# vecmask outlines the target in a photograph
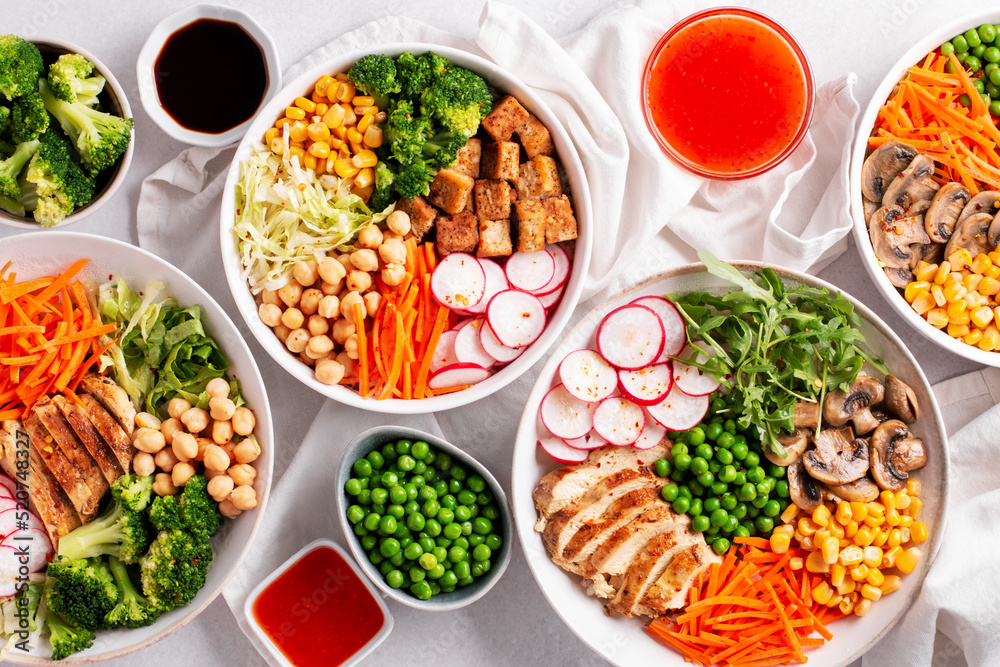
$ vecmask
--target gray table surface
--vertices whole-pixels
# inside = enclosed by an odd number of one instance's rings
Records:
[[[94,53],[115,73],[131,102],[136,124],[136,152],[124,185],[99,212],[70,229],[136,242],[135,211],[142,179],[187,147],[164,134],[144,112],[140,105],[134,64],[141,46],[157,22],[191,2],[176,0],[152,2],[84,0],[0,0],[0,32],[13,32],[26,37],[51,36],[74,42]],[[860,77],[855,93],[863,109],[887,69],[916,39],[958,16],[984,8],[983,0],[952,0],[947,3],[931,3],[926,0],[791,2],[779,0],[741,1],[779,20],[803,44],[818,84],[852,71]],[[499,632],[491,640],[462,645],[466,622],[459,613],[415,631],[398,628],[371,659],[399,664],[535,664],[533,645],[557,643],[561,647],[559,665],[603,664],[603,660],[577,639],[548,608],[518,551],[501,585],[487,599]],[[276,43],[284,69],[337,35],[386,14],[410,16],[473,40],[484,0],[371,0],[357,3],[279,2],[260,0],[229,0],[224,3],[244,10],[266,26]],[[221,596],[192,622],[153,647],[108,665],[224,664],[265,665],[241,632]],[[900,335],[922,365],[931,383],[973,371],[978,366],[932,344],[897,317],[870,283],[851,240],[851,247],[819,275],[869,305]],[[251,341],[264,375],[276,379],[270,395],[295,398],[275,413],[275,431],[283,434],[283,447],[300,443],[322,402],[283,372]],[[558,38],[578,30],[610,4],[604,0],[508,0]],[[532,636],[503,636],[503,617],[529,613],[545,624]],[[415,654],[411,641],[432,638],[435,651]],[[204,286],[218,298],[227,288],[221,284]],[[0,228],[0,238],[18,232],[9,228]],[[953,649],[941,653],[954,657]]]

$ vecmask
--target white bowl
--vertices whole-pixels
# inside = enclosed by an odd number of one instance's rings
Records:
[[[965,30],[987,23],[1000,23],[1000,12],[995,8],[974,13],[955,20],[914,42],[913,46],[890,68],[887,75],[877,87],[867,108],[861,118],[852,153],[850,172],[851,211],[854,219],[854,237],[862,262],[882,296],[902,318],[928,339],[955,354],[985,365],[1000,366],[1000,353],[985,351],[966,344],[931,325],[913,310],[900,293],[889,281],[879,264],[872,247],[864,217],[861,189],[861,169],[866,156],[867,142],[879,110],[908,68],[921,62],[926,54]]]
[[[244,320],[258,341],[277,363],[308,387],[325,396],[351,406],[373,411],[397,414],[415,414],[446,410],[468,404],[494,393],[514,380],[534,364],[558,338],[573,312],[582,291],[590,259],[593,229],[590,195],[582,162],[568,134],[553,113],[534,91],[494,63],[457,49],[424,43],[400,43],[346,53],[314,66],[289,83],[260,113],[237,150],[223,191],[220,230],[223,264],[229,285]],[[355,60],[369,53],[399,54],[405,51],[419,53],[433,51],[453,62],[476,72],[489,84],[516,97],[529,111],[543,122],[550,132],[569,180],[579,231],[571,273],[560,304],[550,315],[545,331],[518,359],[480,383],[461,391],[418,400],[389,399],[385,400],[364,399],[356,392],[343,386],[322,384],[315,379],[313,370],[291,355],[270,329],[258,317],[256,304],[246,283],[241,276],[243,269],[232,232],[235,210],[235,188],[240,172],[240,163],[250,155],[252,140],[259,141],[281,112],[295,97],[307,94],[320,75],[346,71]]]
[[[178,141],[199,146],[225,146],[241,139],[253,121],[256,111],[243,123],[224,132],[215,134],[193,131],[181,125],[165,111],[160,102],[156,88],[154,70],[155,62],[167,39],[180,28],[201,19],[212,19],[234,23],[243,28],[257,43],[263,51],[268,80],[267,87],[259,105],[258,110],[281,88],[281,71],[278,53],[275,44],[264,28],[248,14],[234,7],[219,5],[199,4],[187,7],[169,16],[156,25],[140,51],[137,62],[137,77],[141,102],[146,112],[163,131]]]
[[[585,593],[578,576],[563,571],[548,558],[540,536],[533,528],[537,517],[531,493],[545,474],[559,467],[536,443],[543,426],[538,416],[540,401],[557,381],[558,364],[569,351],[593,345],[597,327],[607,313],[639,296],[706,291],[718,292],[733,286],[708,273],[700,263],[676,268],[647,281],[615,297],[583,318],[554,350],[529,395],[516,438],[513,458],[511,499],[516,529],[528,563],[543,594],[568,627],[595,651],[616,665],[660,664],[666,667],[684,667],[683,657],[645,632],[646,620],[606,616],[601,601]],[[916,570],[903,578],[902,588],[876,602],[864,618],[853,616],[831,623],[832,641],[807,651],[810,666],[831,667],[851,664],[890,630],[914,600],[943,537],[948,489],[948,448],[941,415],[927,379],[903,342],[869,309],[851,296],[841,293],[850,300],[863,323],[860,329],[866,339],[865,349],[883,359],[890,371],[912,387],[919,402],[922,417],[911,429],[923,440],[928,452],[928,466],[913,474],[921,481],[922,520],[927,526],[930,538],[920,546],[923,556]],[[788,287],[802,284],[838,292],[836,287],[806,274],[775,268]],[[734,265],[746,274],[761,269],[760,263],[740,262]]]
[[[113,167],[98,175],[98,187],[91,202],[77,209],[57,224],[50,227],[43,227],[29,214],[24,217],[15,216],[5,211],[0,210],[0,223],[20,229],[39,230],[64,227],[79,221],[98,210],[102,205],[112,197],[124,180],[132,160],[135,144],[134,130],[126,150]],[[124,91],[110,70],[90,52],[70,42],[50,37],[40,37],[30,40],[40,50],[47,65],[63,53],[76,53],[85,57],[94,65],[95,71],[105,77],[106,85],[100,97],[104,110],[122,118],[132,118],[132,112]]]
[[[49,232],[19,235],[0,239],[0,266],[12,259],[19,281],[57,273],[81,257],[91,260],[78,275],[96,287],[114,276],[122,276],[135,290],[142,290],[149,279],[161,279],[166,285],[166,291],[181,305],[200,304],[207,333],[213,337],[230,363],[229,375],[239,380],[242,392],[257,419],[256,434],[263,451],[255,466],[258,474],[254,486],[259,498],[257,508],[224,521],[222,531],[211,540],[215,556],[205,585],[191,603],[164,614],[152,625],[137,629],[118,629],[98,632],[93,647],[59,662],[66,665],[92,664],[125,656],[152,645],[192,620],[214,600],[235,573],[247,552],[263,519],[271,481],[274,453],[272,420],[265,386],[250,351],[235,325],[210,295],[185,274],[157,256],[126,243],[94,235],[66,232]],[[50,664],[48,643],[29,654],[14,649],[7,654],[7,661],[24,664]]]

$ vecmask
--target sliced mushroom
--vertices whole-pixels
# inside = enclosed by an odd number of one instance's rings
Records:
[[[787,468],[787,479],[789,487],[790,500],[801,509],[808,511],[814,511],[822,502],[822,493],[819,483],[806,472],[802,456]]]
[[[963,248],[969,251],[974,257],[982,253],[990,253],[995,247],[989,243],[989,233],[995,216],[984,212],[971,215],[963,221],[959,222],[954,233],[948,242],[945,251],[945,257],[949,257],[958,250]]]
[[[863,195],[862,197],[863,211],[865,221],[868,223],[875,211],[879,209],[881,206],[880,202],[876,202]]]
[[[878,425],[878,420],[871,412],[869,407],[883,401],[884,393],[884,387],[879,381],[869,375],[859,374],[854,384],[846,391],[836,390],[827,395],[824,401],[823,414],[824,420],[832,426],[837,427],[843,426],[849,421],[853,422],[855,432],[860,435],[868,433]]]
[[[893,286],[901,289],[905,289],[907,285],[915,279],[914,275],[909,268],[891,268],[885,267],[883,270]]]
[[[879,489],[869,476],[866,475],[852,482],[839,485],[826,485],[826,490],[838,499],[845,500],[851,502],[870,502],[875,500],[879,494]]]
[[[809,431],[804,428],[800,428],[789,434],[783,434],[778,437],[778,441],[785,449],[785,456],[780,456],[769,448],[765,448],[765,457],[772,463],[779,466],[788,466],[795,462],[803,453],[809,445]]]
[[[896,204],[908,209],[913,203],[925,199],[931,201],[941,186],[933,179],[935,168],[933,159],[923,154],[918,154],[895,178],[886,189],[882,201],[883,205]]]
[[[1000,244],[1000,211],[994,217],[993,221],[992,221],[988,230],[987,238],[989,245],[995,248]]]
[[[959,183],[951,182],[942,186],[934,198],[924,217],[926,231],[932,240],[939,243],[946,243],[953,233],[959,217],[970,199],[970,194],[968,189]]]
[[[880,488],[893,491],[897,491],[905,485],[909,477],[909,472],[923,467],[927,462],[926,452],[920,439],[913,437],[904,423],[899,420],[890,420],[878,426],[871,438],[871,473]]]
[[[869,227],[869,234],[876,256],[886,266],[893,268],[909,267],[913,255],[909,246],[914,243],[928,243],[929,239],[918,216],[907,217],[900,206],[883,206],[872,217]]]
[[[918,263],[923,261],[929,264],[939,264],[944,258],[945,244],[934,242],[923,244],[916,243],[910,245],[911,257],[911,261],[909,267],[911,271],[916,270]]]
[[[796,428],[816,428],[819,423],[819,416],[820,412],[818,403],[809,401],[797,401],[794,411],[793,418],[793,423]]]
[[[886,189],[896,177],[918,154],[917,150],[912,146],[900,141],[894,140],[885,143],[873,152],[865,161],[862,167],[862,191],[865,197],[874,202],[882,202]]]
[[[865,475],[869,468],[869,457],[868,444],[863,438],[847,439],[839,429],[831,428],[822,431],[814,437],[815,447],[804,454],[802,458],[806,470],[814,478],[827,484],[841,484],[851,482]]]
[[[916,422],[919,417],[919,407],[915,394],[909,385],[890,374],[886,376],[884,405],[901,420],[908,424]]]
[[[977,194],[970,199],[963,209],[957,220],[957,224],[961,224],[969,217],[975,214],[982,213],[986,213],[992,216],[996,214],[1000,209],[1000,192],[988,190]]]

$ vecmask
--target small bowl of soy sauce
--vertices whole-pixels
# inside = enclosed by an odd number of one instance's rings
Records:
[[[240,140],[260,108],[281,87],[281,71],[276,47],[263,27],[243,11],[228,6],[200,4],[188,7],[166,18],[155,27],[140,52],[137,63],[140,98],[144,109],[163,131],[179,141],[200,146],[223,146]]]

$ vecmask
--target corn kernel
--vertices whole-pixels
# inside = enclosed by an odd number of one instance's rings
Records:
[[[987,257],[995,264],[1000,264],[1000,250],[994,250],[987,254]]]
[[[775,531],[770,535],[770,542],[771,550],[775,553],[782,554],[787,552],[790,546],[790,540],[789,536],[783,533],[779,533]]]
[[[839,555],[839,539],[833,536],[829,536],[825,541],[821,542],[821,551],[824,561],[829,565],[837,562]]]
[[[360,188],[365,188],[374,184],[375,177],[374,174],[374,170],[370,167],[366,167],[361,169],[355,177],[354,185]]]
[[[276,155],[282,155],[284,152],[285,144],[281,138],[275,137],[270,142],[270,150]]]
[[[362,117],[358,122],[357,127],[359,132],[364,133],[373,124],[374,120],[374,113],[365,113]]]
[[[839,563],[831,564],[830,571],[830,575],[829,579],[832,586],[837,587],[843,584],[847,569]]]
[[[947,304],[946,311],[950,320],[956,319],[963,315],[968,310],[968,305],[964,299]]]
[[[952,264],[948,261],[943,261],[938,267],[933,278],[933,282],[940,285],[944,285],[947,277],[951,270]]]
[[[297,120],[303,120],[306,114],[305,110],[295,106],[291,106],[286,108],[285,112],[285,116],[290,119]]]
[[[364,131],[363,140],[364,145],[370,148],[377,148],[381,146],[383,141],[383,133],[381,127],[373,124]]]
[[[950,266],[962,267],[971,264],[973,258],[970,252],[967,249],[961,248],[947,258],[946,257]],[[951,269],[949,266],[949,272]]]
[[[316,82],[314,86],[314,91],[322,95],[326,95],[329,87],[334,80],[331,76],[327,75],[322,75]]]
[[[846,567],[852,567],[862,562],[863,558],[863,552],[861,548],[857,546],[850,546],[841,551],[839,558],[839,563]]]
[[[834,516],[840,524],[845,525],[850,521],[852,517],[851,508],[849,502],[842,500],[838,502]]]
[[[316,162],[315,172],[317,176],[326,173],[327,171],[328,160],[325,158],[318,158]]]
[[[374,98],[370,96],[359,95],[354,97],[352,101],[353,105],[358,106],[369,106],[374,105]]]
[[[835,521],[831,521],[828,527],[828,530],[831,536],[835,537],[839,540],[845,537],[845,528]]]
[[[288,129],[289,139],[293,142],[304,142],[308,137],[307,125],[300,121],[296,121],[289,126]]]
[[[344,112],[344,125],[349,127],[355,125],[357,121],[357,116],[354,112],[352,107],[348,105],[342,105]]]
[[[881,548],[873,546],[864,547],[863,554],[863,560],[866,565],[872,568],[876,568],[881,565],[883,558],[883,552]]]
[[[824,527],[828,525],[831,517],[830,511],[825,504],[821,504],[812,512],[812,517],[813,521],[816,525]]]
[[[788,505],[785,509],[780,516],[781,520],[785,523],[789,523],[798,515],[799,511],[798,506],[793,503]]]
[[[907,515],[901,516],[900,527],[910,528],[914,522],[913,518]]]
[[[865,580],[871,585],[877,587],[881,586],[885,578],[882,572],[876,568],[870,568]]]
[[[942,289],[942,293],[948,302],[958,302],[963,300],[968,293],[967,287],[960,281],[950,283],[943,288]]]
[[[921,543],[927,540],[928,534],[925,524],[916,520],[910,529],[911,538],[914,543]]]
[[[872,544],[875,532],[868,526],[861,526],[858,530],[854,538],[856,544],[860,546],[866,547]]]
[[[945,327],[949,322],[947,312],[942,308],[932,308],[926,311],[926,318],[927,322],[936,328],[940,329]],[[969,318],[965,317],[966,321]]]
[[[315,122],[307,125],[307,135],[309,139],[315,142],[322,141],[326,141],[330,136],[330,130],[323,122]]]
[[[917,296],[911,304],[912,309],[919,315],[923,315],[930,311],[935,305],[933,297],[928,292]]]
[[[354,165],[359,168],[369,167],[373,167],[377,164],[378,159],[375,153],[368,149],[364,149],[353,156],[352,160]]]
[[[995,296],[1000,290],[1000,281],[987,275],[984,275],[979,282],[977,288],[980,293],[989,296]]]
[[[985,254],[979,253],[970,264],[970,269],[977,274],[982,274],[991,263],[990,258]]]
[[[359,168],[355,167],[350,159],[337,159],[334,164],[334,170],[336,174],[342,178],[347,178],[356,175],[360,170]]]
[[[348,81],[345,81],[338,84],[334,97],[340,102],[347,103],[353,100],[356,92],[354,84]]]
[[[354,127],[349,127],[347,131],[347,141],[353,144],[361,144],[363,141],[363,137],[358,130]]]
[[[977,274],[970,274],[963,279],[963,283],[967,290],[972,291],[976,291],[978,288],[984,276]]]
[[[918,519],[922,509],[922,501],[918,497],[913,497],[910,505],[907,509],[907,514],[913,518],[914,520]]]
[[[896,493],[895,502],[895,507],[898,511],[902,511],[908,508],[911,502],[911,498],[907,492],[903,489]]]
[[[916,278],[916,282],[926,283],[933,279],[936,274],[938,268],[938,264],[928,264],[921,262],[922,266],[918,265],[917,269],[914,274]]]
[[[991,323],[985,329],[976,344],[981,350],[988,351],[995,351],[1000,343],[1000,330],[995,325]]]
[[[989,301],[987,297],[977,292],[968,292],[964,298],[969,305],[970,313],[979,308],[988,305]]]
[[[313,155],[308,152],[302,156],[302,166],[306,169],[310,169],[315,170],[317,163],[317,158]],[[304,185],[299,188],[304,189]]]
[[[881,590],[875,586],[867,583],[861,586],[860,593],[863,598],[873,601],[877,601],[881,596]]]
[[[901,554],[896,561],[895,566],[904,574],[910,574],[916,567],[919,562],[922,554],[919,548],[911,547]]]
[[[886,517],[886,521],[888,525],[892,526],[896,526],[900,525],[901,520],[901,516],[899,512],[894,508],[887,512]]]
[[[877,501],[871,501],[866,504],[868,511],[869,516],[875,515],[873,516],[883,517],[885,513],[886,507],[881,503]]]
[[[820,604],[826,604],[831,598],[834,592],[833,590],[826,581],[822,581],[812,589],[811,595],[814,601]]]
[[[905,487],[908,494],[913,497],[919,496],[921,488],[921,484],[919,480],[914,478],[910,478],[907,482]]]
[[[856,591],[857,586],[857,582],[853,578],[845,576],[844,580],[837,588],[837,592],[843,595],[848,595]]]
[[[993,311],[990,307],[985,305],[975,309],[971,314],[972,323],[978,328],[983,329],[992,322],[994,318]]]
[[[962,323],[952,322],[947,325],[947,332],[950,336],[958,338],[964,337],[970,333],[970,329],[967,323]]]
[[[316,107],[315,114],[321,118],[326,114],[329,109],[329,104],[325,102],[317,102]]]
[[[879,494],[879,498],[886,511],[887,510],[895,509],[895,494],[890,490],[884,490]]]
[[[772,535],[775,534],[782,534],[786,535],[790,538],[793,537],[795,531],[793,526],[789,524],[783,524],[778,526],[772,531]]]
[[[908,303],[912,303],[915,298],[920,295],[929,293],[930,289],[930,284],[925,281],[911,281],[904,289],[904,297]]]
[[[941,286],[937,284],[932,285],[930,290],[930,294],[934,300],[937,306],[942,307],[946,305],[947,301],[944,294]]]
[[[908,543],[911,539],[911,535],[909,527],[901,527],[897,529],[899,530],[901,535],[901,542],[900,540],[901,545]]]
[[[842,595],[838,608],[841,613],[846,615],[853,611],[858,597],[852,593],[847,595]]]
[[[877,547],[883,547],[886,543],[888,539],[889,535],[889,531],[886,529],[880,529],[876,534],[873,540],[872,544]]]
[[[345,116],[344,108],[339,105],[335,104],[330,106],[327,112],[323,115],[322,120],[323,124],[327,126],[330,130],[341,127],[343,124]]]
[[[308,153],[317,158],[327,158],[330,154],[330,146],[328,142],[324,141],[315,141],[308,147]]]
[[[798,523],[798,528],[801,533],[807,536],[811,536],[818,530],[819,526],[808,517],[802,517]]]
[[[805,565],[808,572],[815,573],[829,573],[829,563],[825,560],[822,551],[811,551],[806,559]]]
[[[293,103],[295,107],[300,109],[307,113],[313,113],[316,108],[315,102],[304,97],[297,97]]]
[[[289,146],[289,154],[293,156],[297,156],[301,157],[304,153],[303,147],[299,144],[294,144]]]
[[[897,546],[886,551],[883,557],[883,565],[887,568],[896,567],[896,561],[903,552],[901,547]]]
[[[880,526],[886,522],[884,517],[872,515],[871,514],[865,519],[864,523],[876,529]]]
[[[827,527],[819,528],[813,536],[813,540],[818,549],[821,549],[823,544],[830,537],[830,533]]]
[[[859,598],[854,607],[854,614],[860,617],[866,615],[870,609],[872,604],[872,600],[865,598]]]
[[[894,592],[900,588],[902,583],[901,577],[897,575],[888,575],[884,577],[884,581],[879,587],[883,596]]]
[[[849,503],[851,511],[852,519],[860,523],[867,517],[868,511],[867,506],[864,502],[852,501]]]
[[[804,565],[804,560],[800,557],[792,557],[789,561],[789,566],[793,571],[797,571],[802,569]]]
[[[989,277],[1000,281],[1000,266],[994,264],[987,268],[984,273],[984,277]]]
[[[844,529],[845,537],[851,539],[855,538],[858,532],[859,528],[858,522],[852,519],[845,525]]]

